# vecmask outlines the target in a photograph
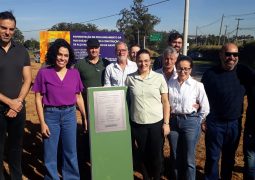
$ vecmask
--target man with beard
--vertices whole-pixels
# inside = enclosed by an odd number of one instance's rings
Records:
[[[175,33],[170,33],[168,40],[168,46],[173,47],[177,52],[178,56],[177,60],[181,58],[183,55],[181,53],[182,48],[183,44],[183,36],[177,32]],[[156,70],[162,68],[163,62],[162,64],[163,58],[164,57],[160,56],[156,59],[155,60],[153,64],[153,70]]]
[[[0,179],[3,180],[4,178],[3,171],[3,167],[4,153],[5,145],[7,145],[8,158],[10,174],[10,179],[22,180],[22,172],[21,161],[22,153],[23,135],[26,117],[25,98],[29,91],[31,83],[32,76],[31,75],[31,70],[29,54],[23,46],[13,41],[13,39],[16,27],[16,20],[12,13],[13,12],[6,11],[0,13]],[[8,137],[8,143],[5,143],[6,137]]]
[[[237,145],[239,141],[241,131],[240,130],[240,119],[242,115],[243,105],[243,100],[245,93],[245,87],[241,82],[240,74],[246,74],[247,68],[239,64],[238,65],[239,54],[237,45],[230,43],[225,44],[220,51],[220,56],[221,64],[211,68],[205,72],[201,80],[204,85],[210,104],[210,112],[206,119],[203,129],[205,132],[206,158],[205,167],[205,180],[212,180],[219,179],[219,168],[218,163],[221,154],[221,179],[227,180],[231,180],[233,167],[235,162],[235,153]]]
[[[128,75],[136,71],[137,71],[137,67],[136,63],[128,59],[128,49],[127,44],[121,41],[118,41],[115,46],[115,50],[117,58],[117,60],[116,62],[111,64],[106,67],[105,76],[105,80],[104,85],[109,87],[110,86],[125,86],[125,82],[127,75]]]
[[[88,112],[87,101],[87,88],[92,87],[98,87],[103,86],[104,79],[105,67],[111,63],[106,59],[101,57],[100,56],[100,44],[97,38],[91,38],[87,40],[87,52],[88,56],[81,60],[76,63],[74,67],[78,69],[84,88],[85,87],[82,93],[83,98],[84,100],[86,112]],[[85,159],[79,158],[79,161],[83,163],[90,160],[89,135],[90,134],[86,133],[85,133],[83,138],[84,140],[82,144],[77,144],[81,146],[82,152],[85,152]],[[81,177],[81,179],[85,179],[83,178],[84,171],[80,169]],[[83,119],[83,128],[85,124],[85,122],[84,124],[85,119]],[[89,175],[84,174],[87,176]]]

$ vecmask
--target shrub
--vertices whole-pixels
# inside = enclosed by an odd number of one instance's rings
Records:
[[[243,63],[251,67],[255,68],[255,41],[254,41],[247,43],[240,47],[239,48],[240,52],[240,56],[239,58],[241,63]]]

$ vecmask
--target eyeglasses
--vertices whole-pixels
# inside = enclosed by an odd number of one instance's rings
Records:
[[[225,56],[228,57],[232,56],[233,55],[235,57],[239,56],[239,53],[237,52],[225,52]]]
[[[190,71],[191,68],[185,68],[187,67],[183,68],[178,68],[175,70],[179,73],[182,72],[182,71],[186,73]]]

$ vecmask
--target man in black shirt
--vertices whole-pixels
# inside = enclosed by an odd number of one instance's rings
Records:
[[[244,163],[244,180],[254,180],[255,178],[255,112],[254,114],[255,106],[255,84],[253,83],[249,89],[247,93],[248,103],[248,107],[246,113],[246,119],[244,132],[243,143]]]
[[[237,73],[241,83],[245,86],[248,104],[248,106],[246,112],[246,120],[244,128],[243,143],[244,164],[244,172],[243,170],[244,176],[244,180],[254,180],[255,178],[255,126],[255,112],[254,114],[255,106],[255,79],[254,81],[255,74],[254,70],[241,67],[237,68]]]
[[[210,112],[206,120],[206,132],[205,136],[206,152],[205,175],[205,180],[212,180],[219,179],[219,171],[218,162],[220,158],[220,154],[222,154],[221,159],[221,179],[227,180],[231,180],[233,167],[235,162],[235,153],[240,135],[240,119],[242,115],[243,105],[243,100],[245,93],[245,86],[241,83],[239,75],[241,74],[245,74],[247,68],[238,64],[239,57],[238,47],[232,43],[228,43],[222,47],[220,54],[221,64],[206,71],[203,76],[201,81],[203,82],[210,104]]]
[[[31,72],[30,61],[28,53],[24,47],[16,43],[12,40],[16,26],[16,22],[15,18],[11,12],[6,11],[0,13],[0,180],[4,179],[3,172],[3,162],[4,148],[6,136],[8,133],[8,156],[10,173],[11,179],[22,180],[21,159],[22,151],[23,133],[26,117],[24,100],[29,91],[31,83]]]

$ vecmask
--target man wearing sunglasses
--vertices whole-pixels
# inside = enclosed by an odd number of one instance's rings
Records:
[[[233,167],[235,162],[235,154],[239,141],[241,131],[241,123],[240,123],[242,116],[243,104],[243,100],[246,90],[246,85],[252,83],[247,81],[247,79],[251,79],[252,72],[245,66],[238,64],[239,56],[238,47],[233,43],[228,43],[221,48],[220,55],[220,65],[211,68],[205,72],[201,80],[204,85],[210,104],[210,112],[203,127],[203,130],[206,132],[205,137],[206,152],[205,175],[205,180],[219,179],[219,168],[218,163],[221,154],[221,179],[227,180],[231,180]]]

